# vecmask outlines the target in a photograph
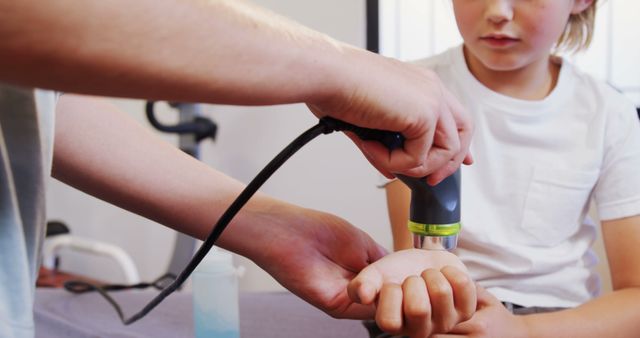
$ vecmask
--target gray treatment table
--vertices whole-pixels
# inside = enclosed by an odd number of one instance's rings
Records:
[[[124,326],[109,303],[96,293],[77,295],[71,294],[62,289],[39,288],[36,292],[35,308],[36,338],[62,337],[69,338],[102,337],[132,338],[145,337],[194,337],[192,300],[190,292],[178,292],[171,295],[153,311],[144,318],[129,326]],[[240,293],[240,332],[242,338],[276,338],[298,337],[309,338],[321,337],[334,338],[368,338],[367,331],[360,321],[334,319],[290,293],[284,292],[274,293]],[[127,317],[140,310],[157,292],[129,290],[111,293],[119,303]]]

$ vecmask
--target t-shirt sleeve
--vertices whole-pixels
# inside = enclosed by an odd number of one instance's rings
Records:
[[[397,180],[397,178],[389,179],[383,175],[382,174],[378,174],[378,181],[376,187],[381,189],[384,188],[390,183],[396,180]]]
[[[606,113],[610,114],[607,120],[603,159],[600,176],[594,191],[594,196],[598,209],[599,219],[610,220],[633,216],[640,215],[640,124],[635,107],[629,102],[625,100],[617,100],[618,102]]]

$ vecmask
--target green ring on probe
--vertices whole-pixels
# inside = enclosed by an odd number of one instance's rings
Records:
[[[462,226],[460,222],[456,223],[448,224],[426,224],[408,221],[408,227],[411,232],[418,235],[425,236],[438,236],[440,237],[457,235],[460,231]]]

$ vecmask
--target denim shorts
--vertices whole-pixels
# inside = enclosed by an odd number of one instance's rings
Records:
[[[526,315],[530,314],[543,313],[561,311],[567,308],[559,307],[527,307],[507,302],[502,302],[505,307],[511,312],[516,315]]]

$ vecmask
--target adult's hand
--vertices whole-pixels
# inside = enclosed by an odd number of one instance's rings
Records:
[[[375,310],[372,305],[364,305],[353,302],[347,294],[347,285],[362,269],[385,255],[386,251],[364,232],[351,225],[343,219],[330,214],[292,206],[269,226],[268,234],[262,236],[261,254],[250,257],[286,288],[303,299],[334,317],[360,319],[372,318]]]
[[[349,135],[371,163],[385,176],[390,177],[397,173],[418,177],[430,175],[429,182],[434,185],[454,172],[463,161],[468,164],[472,163],[469,147],[473,126],[471,119],[463,107],[443,85],[441,81],[433,71],[424,68],[346,46],[344,67],[338,79],[341,83],[334,86],[339,92],[333,92],[308,105],[317,116],[331,116],[364,127],[401,132],[406,139],[404,149],[391,152],[376,141],[363,141],[353,135]]]

